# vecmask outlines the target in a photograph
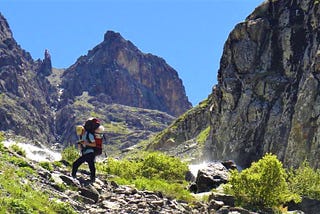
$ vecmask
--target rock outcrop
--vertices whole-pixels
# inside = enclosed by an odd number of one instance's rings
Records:
[[[81,124],[89,117],[95,116],[100,118],[104,125],[108,126],[108,141],[115,146],[110,148],[112,151],[126,149],[139,141],[146,139],[150,135],[163,129],[171,123],[175,116],[181,114],[191,107],[180,79],[176,71],[172,68],[162,59],[153,55],[143,53],[129,41],[122,38],[119,33],[108,31],[105,35],[104,41],[88,52],[87,56],[80,57],[75,64],[65,70],[52,68],[51,57],[47,49],[44,53],[44,59],[33,60],[30,54],[21,48],[14,39],[6,19],[0,13],[0,125],[2,131],[12,131],[17,135],[23,136],[38,142],[53,144],[57,142],[64,145],[73,143],[77,140],[75,135],[74,126]]]
[[[259,159],[267,152],[277,154],[278,158],[284,162],[286,166],[295,166],[307,159],[315,168],[319,168],[320,153],[319,146],[319,114],[320,97],[319,88],[319,43],[320,39],[319,24],[320,11],[319,2],[300,0],[295,1],[286,0],[282,1],[266,1],[260,6],[242,23],[238,24],[230,34],[225,44],[218,75],[218,85],[212,91],[213,101],[211,116],[211,129],[210,154],[212,159],[222,159],[229,158],[234,160],[239,165],[243,167],[249,166],[251,162]]]
[[[242,167],[248,167],[252,161],[258,160],[267,152],[274,153],[284,162],[285,166],[297,166],[304,160],[308,160],[314,168],[319,168],[320,154],[320,129],[320,107],[319,79],[320,65],[320,51],[319,47],[320,35],[319,28],[320,18],[320,6],[318,1],[296,0],[269,0],[260,5],[244,22],[237,24],[225,43],[218,74],[218,84],[214,87],[208,99],[208,106],[203,110],[203,115],[210,114],[210,133],[203,149],[203,159],[216,160],[223,160],[232,159]],[[157,142],[148,147],[152,149],[155,148],[166,151],[173,150],[167,142],[171,138],[175,142],[173,146],[189,144],[196,139],[199,132],[193,132],[200,127],[204,127],[190,121],[202,120],[203,116],[195,114],[192,109],[175,122],[180,129],[167,129]]]
[[[43,63],[40,59],[35,63],[29,53],[20,48],[14,39],[6,19],[0,14],[0,126],[3,131],[11,130],[18,134],[29,137],[29,139],[42,139],[43,142],[49,142],[54,140],[54,127],[51,122],[53,119],[53,115],[50,108],[55,105],[55,98],[56,91],[46,79],[44,75],[38,75],[43,73],[43,68],[49,69],[47,66],[43,67]],[[45,63],[50,63],[48,58]],[[49,72],[48,69],[45,73]]]
[[[207,97],[209,98],[201,102],[195,107],[185,113],[178,118],[167,128],[155,136],[147,146],[147,150],[158,150],[174,156],[180,157],[189,161],[193,161],[197,162],[203,158],[203,151],[207,140],[209,136],[210,126],[210,107],[212,102],[211,97]]]
[[[177,72],[172,68],[162,59],[153,55],[143,53],[129,41],[125,40],[119,33],[108,31],[104,37],[104,41],[89,51],[87,55],[79,58],[76,63],[66,70],[63,76],[62,88],[64,89],[62,97],[62,102],[67,103],[74,99],[76,96],[80,96],[84,91],[88,92],[90,96],[96,96],[103,95],[104,99],[100,102],[110,103],[114,103],[136,107],[158,110],[168,113],[177,117],[192,107],[186,96],[182,82],[179,78]]]
[[[156,110],[144,109],[116,104],[106,104],[99,101],[99,97],[91,97],[87,94],[77,98],[73,105],[69,105],[62,110],[57,112],[57,119],[56,121],[57,131],[67,144],[74,144],[78,141],[75,131],[75,125],[83,125],[87,118],[92,117],[91,112],[95,112],[95,114],[100,119],[101,123],[106,129],[104,144],[103,150],[104,148],[103,156],[106,155],[114,157],[119,157],[123,155],[122,153],[128,150],[139,142],[147,139],[152,135],[165,129],[176,118],[168,114]]]

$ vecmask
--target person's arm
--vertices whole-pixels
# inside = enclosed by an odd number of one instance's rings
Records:
[[[94,135],[90,134],[89,135],[89,142],[85,141],[84,141],[83,145],[85,145],[91,147],[96,147],[96,143],[94,137]]]
[[[88,142],[84,141],[83,145],[85,145],[91,147],[96,147],[96,142],[95,141],[91,142]]]

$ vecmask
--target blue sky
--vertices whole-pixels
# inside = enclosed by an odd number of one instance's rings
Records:
[[[187,96],[194,106],[206,98],[211,92],[212,87],[217,83],[217,73],[224,44],[229,34],[236,24],[243,21],[264,0],[0,0],[0,11],[6,18],[17,42],[36,59],[44,57],[44,50],[48,49],[51,55],[53,66],[57,68],[66,68],[72,65],[82,55],[86,55],[88,51],[103,41],[104,33],[108,30],[119,32],[125,39],[129,40],[139,48],[142,52],[156,55],[162,58],[177,71],[184,84]]]

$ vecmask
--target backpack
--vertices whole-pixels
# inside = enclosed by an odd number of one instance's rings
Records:
[[[96,138],[95,136],[96,147],[94,149],[95,156],[98,156],[102,154],[102,140],[104,139],[100,138]]]
[[[102,149],[103,141],[103,137],[105,140],[105,137],[103,133],[104,133],[104,127],[101,125],[97,128],[96,133],[94,138],[96,143],[95,151],[95,155],[97,156],[102,154]]]
[[[96,143],[96,147],[93,148],[96,156],[102,154],[102,136],[101,138],[96,136],[95,133],[95,132],[100,126],[100,122],[99,120],[95,118],[90,118],[92,119],[88,119],[85,123],[84,126],[76,126],[76,132],[80,139],[85,132],[86,132],[86,136],[85,136],[87,140],[88,141],[90,142],[89,138],[89,134],[93,134]],[[103,130],[105,129],[101,126],[103,129]]]

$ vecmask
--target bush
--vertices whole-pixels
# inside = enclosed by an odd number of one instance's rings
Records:
[[[4,166],[0,175],[0,213],[21,213],[25,214],[44,213],[64,213],[71,214],[76,213],[73,208],[69,205],[55,200],[49,199],[51,198],[45,190],[42,190],[40,186],[33,182],[25,182],[25,178],[26,177],[33,177],[33,174],[27,174],[27,172],[20,173],[22,169],[11,165],[7,165],[3,162]],[[21,174],[25,174],[25,176],[21,178]]]
[[[18,146],[17,144],[14,144],[10,146],[13,150],[14,151],[18,154],[24,157],[26,157],[26,153],[25,150]]]
[[[186,163],[182,162],[181,161],[180,159],[168,156],[164,154],[153,152],[154,153],[147,154],[143,161],[142,160],[141,172],[142,176],[146,178],[158,178],[170,181],[173,180],[184,180],[186,172],[188,171],[188,167]]]
[[[79,153],[77,149],[73,146],[68,146],[70,147],[66,147],[62,152],[61,157],[62,155],[62,160],[64,160],[68,162],[70,164],[72,164],[78,157],[79,159]]]
[[[0,132],[0,142],[4,141],[5,139],[4,133],[2,132]]]
[[[141,174],[139,171],[140,167],[141,169],[140,163],[132,161],[126,160],[121,160],[121,161],[111,158],[109,158],[108,157],[106,165],[105,163],[99,164],[101,163],[97,163],[97,169],[101,171],[105,172],[108,174],[116,175],[117,176],[128,179],[134,179]]]
[[[40,162],[39,165],[45,169],[49,171],[53,171],[54,169],[54,168],[51,162],[43,161],[45,162]]]
[[[72,205],[62,202],[60,202],[56,200],[55,199],[52,203],[51,208],[52,206],[52,208],[55,212],[55,213],[72,214],[76,214],[77,212],[70,206]]]
[[[135,179],[139,177],[142,177],[150,179],[153,178],[157,178],[170,181],[173,180],[184,180],[185,174],[188,170],[188,167],[186,163],[180,161],[180,159],[168,156],[157,152],[147,153],[141,157],[141,159],[133,161],[134,160],[116,160],[112,158],[108,158],[107,164],[100,164],[97,166],[98,170],[104,171],[104,172],[128,179]]]
[[[0,201],[1,207],[6,209],[7,210],[2,210],[6,213],[17,213],[30,214],[35,213],[33,209],[30,207],[26,201],[21,199],[16,199],[12,198],[8,197],[10,198],[4,198]]]
[[[320,200],[320,171],[319,169],[315,171],[310,167],[309,163],[305,161],[296,170],[290,169],[289,173],[289,177],[288,181],[290,190],[295,193],[309,198]]]
[[[238,205],[252,209],[258,209],[279,207],[280,205],[292,200],[299,201],[299,196],[290,192],[286,181],[287,175],[281,163],[275,155],[267,154],[262,159],[257,162],[252,163],[251,167],[240,172],[233,170],[231,173],[230,179],[228,185],[225,186],[225,191],[231,195],[235,196],[237,205]]]
[[[194,199],[186,189],[187,183],[183,181],[188,168],[186,163],[180,161],[180,159],[168,156],[158,152],[151,153],[145,153],[136,160],[116,160],[112,158],[108,158],[107,163],[97,163],[97,170],[120,177],[113,178],[117,183],[125,185],[133,185],[138,189],[154,191],[161,191],[165,195],[190,202]]]

